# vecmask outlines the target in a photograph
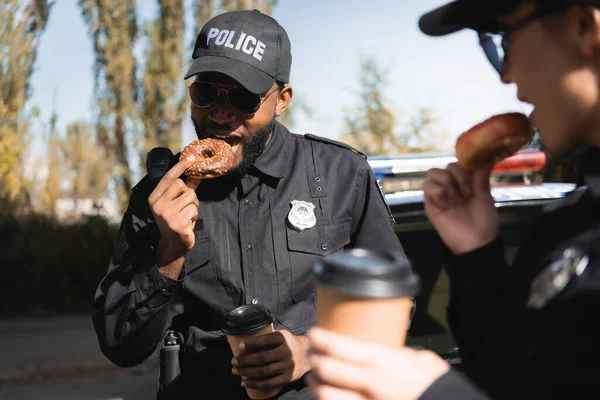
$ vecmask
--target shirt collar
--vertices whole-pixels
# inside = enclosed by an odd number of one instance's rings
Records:
[[[263,173],[272,177],[279,178],[283,177],[285,172],[288,160],[288,146],[286,144],[290,136],[289,131],[282,125],[279,122],[275,121],[275,125],[271,139],[265,150],[257,159],[254,164],[255,167]]]

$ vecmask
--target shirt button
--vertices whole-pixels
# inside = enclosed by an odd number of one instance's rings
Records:
[[[167,296],[169,293],[167,289],[162,288],[162,289],[159,290],[159,294],[162,296]]]
[[[259,301],[255,298],[251,300],[252,304],[257,304],[258,302]]]
[[[245,199],[244,202],[246,205],[249,205],[253,202],[249,199]]]
[[[254,245],[253,243],[249,243],[247,246],[247,249],[251,251],[254,249]]]
[[[321,249],[322,251],[326,251],[328,249],[328,245],[326,243],[322,243],[324,244],[321,244]]]

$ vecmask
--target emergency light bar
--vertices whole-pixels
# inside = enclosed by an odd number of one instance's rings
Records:
[[[516,153],[516,154],[497,163],[492,169],[492,173],[519,173],[538,172],[546,165],[546,154],[538,149],[526,149]]]
[[[424,175],[430,168],[445,168],[449,163],[456,162],[456,156],[449,154],[424,154],[414,154],[385,157],[378,156],[368,158],[369,163],[378,179],[408,176],[417,176]],[[540,170],[545,166],[546,160],[546,156],[544,152],[538,149],[524,149],[496,164],[492,170],[493,174],[506,173],[525,173],[536,172]]]

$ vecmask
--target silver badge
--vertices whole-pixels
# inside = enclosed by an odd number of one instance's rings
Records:
[[[298,200],[294,200],[290,203],[292,207],[289,213],[287,218],[291,225],[299,231],[312,228],[316,225],[316,217],[314,211],[315,205],[309,202],[302,201]]]
[[[530,308],[538,310],[542,308],[553,298],[564,289],[574,276],[579,276],[583,273],[587,266],[589,261],[588,257],[579,250],[575,248],[567,248],[563,253],[561,258],[553,263],[545,269],[532,281],[530,295],[527,305]]]

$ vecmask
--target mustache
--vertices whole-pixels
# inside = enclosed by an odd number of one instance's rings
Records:
[[[204,125],[206,124],[199,125],[192,119],[196,134],[200,140],[202,139],[210,137],[209,132],[214,131],[220,131],[227,132],[230,134],[236,131],[239,127],[239,125],[233,126],[230,124],[225,124],[221,125],[217,124],[212,124]],[[244,139],[244,135],[241,135],[242,140]]]

